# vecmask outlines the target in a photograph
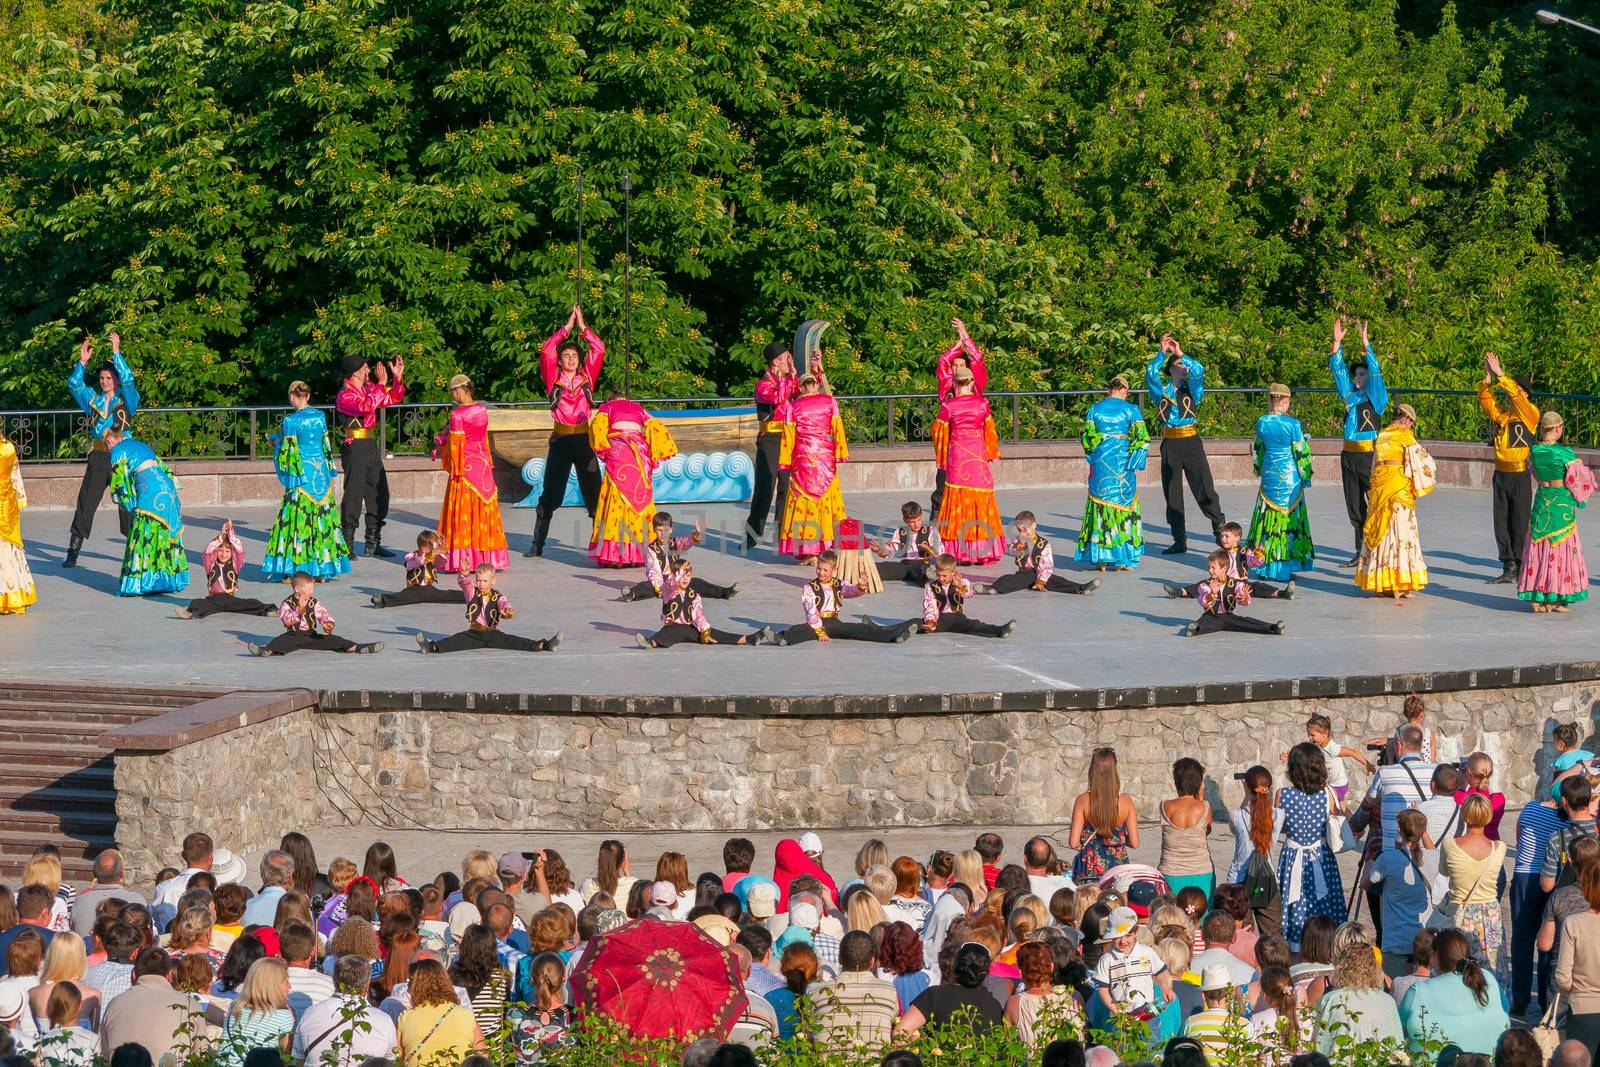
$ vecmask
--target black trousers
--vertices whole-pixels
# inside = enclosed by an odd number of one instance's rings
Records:
[[[699,644],[699,631],[691,625],[677,623],[663,625],[650,639],[659,647],[666,648],[681,644]],[[712,628],[710,632],[716,643],[724,645],[737,645],[744,635]]]
[[[994,592],[1000,594],[1006,594],[1029,589],[1037,579],[1037,572],[1035,568],[1024,568],[996,579],[991,585]],[[1046,583],[1046,591],[1074,594],[1083,594],[1088,588],[1088,583],[1077,583],[1053,573]]]
[[[284,655],[294,651],[352,652],[358,643],[334,634],[311,633],[296,630],[282,632],[264,647],[273,654]]]
[[[467,600],[459,590],[452,590],[430,585],[407,586],[396,593],[383,594],[383,607],[412,605],[426,603],[448,603],[464,606]]]
[[[1207,612],[1201,615],[1197,623],[1197,635],[1202,635],[1225,631],[1260,634],[1273,633],[1273,624],[1265,621],[1235,614],[1225,614],[1219,615]]]
[[[77,544],[87,540],[91,533],[96,510],[103,499],[108,487],[111,470],[109,451],[97,448],[90,451],[78,494],[74,516],[70,528],[71,543]],[[132,514],[118,507],[118,523],[122,534],[125,538],[131,530]]]
[[[789,472],[778,469],[782,435],[763,432],[758,435],[755,454],[755,472],[751,498],[751,506],[746,529],[746,546],[753,547],[763,536],[768,515],[776,502],[774,518],[780,522],[790,477]]]
[[[877,560],[876,567],[880,578],[885,581],[900,580],[918,586],[926,585],[929,578],[928,565],[924,560]]]
[[[433,652],[444,653],[488,648],[519,651],[538,652],[547,651],[548,641],[521,637],[504,633],[498,630],[473,630],[469,629],[438,640],[430,641],[430,647]]]
[[[931,509],[929,513],[933,521],[937,522],[938,517],[946,487],[947,477],[945,469],[941,466],[936,469],[935,482],[935,487],[931,495],[930,502]]]
[[[1356,548],[1359,553],[1368,512],[1368,495],[1370,491],[1374,458],[1374,452],[1352,452],[1346,451],[1341,453],[1340,472],[1348,519],[1354,531]]]
[[[893,643],[904,630],[905,626],[884,627],[874,623],[862,622],[852,623],[833,618],[821,620],[823,629],[831,639],[854,640],[883,643]],[[783,633],[784,643],[794,644],[817,640],[817,635],[808,624],[797,624]]]
[[[263,615],[277,612],[277,605],[227,594],[211,594],[206,597],[190,601],[187,608],[194,617],[201,618],[223,613],[232,613],[254,615]]]
[[[1492,481],[1494,529],[1499,559],[1503,566],[1520,569],[1522,557],[1529,533],[1531,506],[1534,493],[1532,477],[1526,472],[1506,472],[1495,470]]]
[[[561,506],[570,472],[576,470],[579,489],[586,509],[590,517],[594,517],[602,481],[602,477],[597,458],[586,433],[552,433],[549,443],[542,489],[538,507],[543,514],[551,514]]]
[[[1176,544],[1186,544],[1187,534],[1182,480],[1186,480],[1190,491],[1201,510],[1211,521],[1214,537],[1220,537],[1220,528],[1225,518],[1214,484],[1201,437],[1162,439],[1160,474],[1166,509],[1166,518]]]
[[[696,577],[691,579],[690,588],[702,597],[709,599],[730,599],[729,588],[711,583]],[[636,600],[650,599],[660,595],[647,579],[637,583],[628,590],[632,598]]]
[[[1004,636],[1004,626],[981,622],[960,613],[945,613],[938,620],[934,633],[957,633],[998,638]]]
[[[380,543],[382,530],[389,506],[389,492],[382,452],[376,439],[370,437],[353,441],[341,447],[341,463],[345,480],[341,505],[341,524],[346,541],[353,548],[355,544],[355,532],[365,512],[365,540],[370,545]]]
[[[1256,581],[1250,581],[1248,585],[1252,599],[1267,599],[1279,597],[1282,592],[1280,588],[1264,582]],[[1189,598],[1198,599],[1199,582],[1189,586],[1183,587],[1183,595]]]

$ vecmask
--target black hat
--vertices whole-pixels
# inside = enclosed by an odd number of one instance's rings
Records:
[[[773,340],[766,345],[764,349],[764,356],[767,363],[770,364],[790,350],[789,347],[783,340]]]
[[[341,379],[348,379],[366,366],[367,362],[365,358],[357,355],[346,355],[341,362]]]

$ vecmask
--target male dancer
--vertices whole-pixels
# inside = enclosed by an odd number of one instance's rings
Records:
[[[1359,556],[1368,510],[1368,496],[1371,486],[1374,444],[1383,424],[1382,419],[1388,405],[1388,395],[1379,362],[1370,345],[1367,324],[1364,320],[1360,327],[1366,362],[1348,368],[1341,350],[1345,329],[1340,317],[1333,326],[1333,346],[1329,364],[1335,388],[1346,405],[1341,462],[1341,477],[1348,518],[1354,530],[1355,554],[1340,567],[1355,568]]]
[[[1204,396],[1204,365],[1183,353],[1180,344],[1168,333],[1161,338],[1160,348],[1146,368],[1146,388],[1157,404],[1158,421],[1162,427],[1161,478],[1166,504],[1166,516],[1174,542],[1161,554],[1175,555],[1187,552],[1186,520],[1180,475],[1187,480],[1191,494],[1212,525],[1215,540],[1225,518],[1197,427],[1197,409]]]
[[[789,472],[778,469],[783,426],[781,415],[783,407],[798,394],[798,380],[792,352],[782,340],[773,340],[763,350],[768,368],[755,386],[754,399],[760,425],[756,445],[754,482],[746,534],[746,549],[754,548],[763,535],[769,511],[776,502],[776,515],[780,520],[790,477]]]
[[[106,430],[117,423],[120,413],[123,426],[130,426],[141,400],[131,368],[120,353],[120,333],[111,332],[112,360],[98,369],[98,392],[85,383],[85,370],[93,352],[92,342],[86,338],[80,347],[78,363],[69,374],[68,387],[75,401],[88,418],[91,446],[70,529],[69,547],[61,565],[67,568],[76,566],[82,545],[91,532],[95,512],[103,498],[111,475],[109,450],[103,439]],[[121,533],[126,538],[131,528],[132,514],[119,508],[118,516]]]
[[[576,469],[579,489],[590,520],[594,518],[602,482],[598,460],[589,439],[589,423],[596,406],[594,398],[606,351],[600,337],[586,324],[580,307],[574,306],[565,324],[542,344],[540,354],[541,375],[550,400],[553,425],[548,447],[542,492],[536,511],[536,530],[527,556],[542,556],[553,516],[563,501],[570,472]],[[587,356],[569,336],[574,328],[579,330],[587,348]]]
[[[1541,413],[1528,397],[1526,380],[1519,380],[1505,374],[1495,353],[1487,352],[1485,358],[1486,372],[1476,391],[1480,406],[1497,428],[1494,439],[1495,469],[1492,481],[1494,531],[1503,573],[1489,580],[1489,584],[1509,584],[1517,581],[1522,569],[1522,554],[1528,539],[1534,485],[1528,473],[1529,448],[1534,441]],[[1510,411],[1503,411],[1497,404],[1494,393],[1496,386],[1505,391],[1510,405]]]
[[[392,384],[388,365],[378,360],[375,371],[370,370],[364,357],[349,354],[341,363],[342,383],[334,404],[341,441],[341,465],[344,477],[341,524],[345,541],[354,554],[355,531],[365,509],[366,555],[386,559],[394,553],[381,545],[381,532],[388,511],[389,495],[382,445],[375,433],[379,409],[401,402],[405,397],[403,358],[394,359]]]
[[[190,602],[187,606],[175,609],[178,617],[186,619],[203,619],[214,614],[229,613],[252,615],[274,615],[278,613],[278,605],[238,596],[238,574],[245,564],[245,552],[242,540],[236,533],[231,520],[226,520],[218,534],[203,549],[203,565],[207,581],[207,596]]]

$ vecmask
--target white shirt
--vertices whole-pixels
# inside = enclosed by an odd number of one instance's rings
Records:
[[[888,921],[904,921],[916,932],[920,934],[932,910],[932,904],[918,897],[910,898],[894,896],[882,906]]]
[[[1095,987],[1108,989],[1113,1002],[1119,1005],[1135,1007],[1147,1006],[1154,1003],[1155,988],[1152,976],[1166,971],[1166,965],[1149,946],[1136,943],[1127,954],[1122,954],[1109,944],[1092,971]]]
[[[79,1026],[53,1028],[40,1036],[34,1046],[35,1063],[52,1067],[92,1067],[99,1050],[99,1039],[97,1035]]]
[[[1330,739],[1329,743],[1321,748],[1325,762],[1327,777],[1327,785],[1335,788],[1348,785],[1348,778],[1344,760],[1340,755],[1342,746],[1335,740]]]
[[[1028,877],[1032,894],[1037,897],[1048,907],[1055,892],[1064,888],[1069,888],[1072,884],[1066,876],[1034,875],[1030,873]]]
[[[327,1053],[336,1051],[338,1063],[342,1066],[361,1062],[370,1057],[390,1058],[396,1045],[395,1022],[385,1013],[348,994],[340,994],[310,1006],[302,1014],[294,1032],[292,1054],[295,1061],[321,1066]]]
[[[1194,956],[1190,968],[1193,972],[1203,974],[1206,967],[1219,965],[1226,968],[1234,985],[1241,987],[1247,986],[1256,979],[1257,971],[1223,947],[1209,947]]]
[[[289,966],[287,973],[289,986],[288,1005],[298,1020],[311,1006],[332,998],[336,992],[333,979],[320,971],[298,966]]]
[[[151,900],[152,916],[160,930],[165,930],[175,916],[178,901],[187,889],[191,878],[202,871],[197,868],[187,868],[179,874],[157,886]]]

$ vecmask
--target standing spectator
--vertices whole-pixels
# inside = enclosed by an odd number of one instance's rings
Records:
[[[1056,959],[1054,951],[1046,943],[1031,941],[1018,946],[1016,956],[1021,978],[1020,987],[1009,999],[1004,1009],[1004,1019],[1016,1029],[1018,1038],[1032,1053],[1038,1051],[1035,1029],[1040,1016],[1070,1019],[1081,1033],[1084,1027],[1081,1006],[1070,988],[1054,985]]]
[[[281,1052],[289,1051],[296,1020],[288,1005],[289,984],[286,964],[278,957],[265,957],[253,963],[239,993],[229,1009],[216,1052],[218,1063],[224,1067],[242,1067],[247,1054],[256,1048],[269,1047]]]
[[[1136,808],[1132,798],[1121,791],[1115,750],[1107,747],[1095,749],[1090,759],[1088,774],[1088,790],[1075,798],[1072,810],[1069,847],[1079,850],[1072,869],[1073,880],[1078,883],[1095,881],[1109,869],[1127,862],[1129,849],[1140,847]]]
[[[1395,753],[1393,759],[1378,768],[1371,781],[1360,808],[1351,815],[1351,828],[1359,832],[1374,824],[1379,825],[1382,835],[1381,847],[1387,848],[1393,845],[1396,818],[1401,810],[1418,806],[1429,800],[1432,794],[1428,785],[1436,769],[1431,759],[1425,758],[1421,751],[1424,736],[1422,728],[1414,723],[1406,723],[1395,734]]]
[[[101,1055],[108,1058],[124,1044],[140,1045],[156,1063],[170,1051],[187,1051],[179,1045],[205,1032],[205,1019],[189,996],[174,989],[167,976],[171,960],[161,948],[149,947],[139,952],[133,968],[134,982],[129,989],[108,1002],[103,1011],[99,1026]]]
[[[279,901],[289,889],[294,877],[294,860],[288,853],[280,850],[270,850],[263,857],[260,865],[261,889],[247,905],[243,917],[244,926],[273,925]]]
[[[879,978],[873,973],[875,962],[872,934],[853,930],[841,939],[839,954],[840,972],[837,978],[820,986],[812,995],[816,1008],[815,1018],[818,1039],[837,1054],[863,1048],[880,1049],[889,1039],[900,1014],[898,996],[894,985]]]
[[[1383,967],[1386,974],[1398,979],[1410,969],[1407,954],[1433,907],[1431,880],[1425,875],[1421,865],[1424,859],[1422,842],[1426,832],[1426,817],[1419,809],[1409,809],[1399,813],[1395,843],[1392,847],[1382,850],[1370,865],[1367,882],[1379,886],[1383,920],[1380,943],[1384,958]]]
[[[974,1031],[980,1034],[1004,1022],[1004,1010],[983,987],[991,965],[990,953],[982,945],[967,943],[956,949],[952,960],[949,981],[930,987],[920,994],[900,1020],[896,1032],[897,1038],[909,1040],[924,1026],[942,1027],[966,1017]]]
[[[178,900],[187,889],[189,881],[195,874],[212,870],[214,846],[210,835],[194,832],[185,836],[181,846],[181,854],[185,867],[178,875],[158,884],[150,905],[151,914],[157,926],[164,929],[175,915]]]
[[[794,1035],[798,1024],[800,1011],[799,1002],[812,982],[817,979],[820,968],[816,952],[808,943],[794,942],[784,948],[779,968],[784,980],[784,986],[765,994],[778,1020],[778,1035],[780,1040],[790,1040]]]
[[[1279,791],[1276,806],[1284,815],[1284,846],[1279,856],[1278,883],[1283,905],[1283,934],[1293,949],[1299,947],[1306,919],[1318,914],[1338,923],[1345,921],[1346,911],[1341,879],[1335,856],[1326,848],[1327,823],[1336,806],[1331,793],[1326,787],[1326,766],[1321,750],[1307,741],[1293,747],[1286,770],[1290,786]]]
[[[1265,767],[1256,764],[1244,772],[1244,794],[1240,806],[1230,814],[1230,825],[1234,839],[1234,853],[1227,872],[1226,883],[1247,885],[1254,926],[1259,933],[1280,933],[1282,928],[1282,905],[1275,871],[1271,862],[1271,843],[1282,831],[1284,812],[1275,805],[1272,773]]]
[[[1316,999],[1314,1011],[1314,1042],[1317,1053],[1332,1057],[1340,1047],[1339,1039],[1345,1036],[1355,1042],[1369,1041],[1400,1042],[1405,1037],[1396,1003],[1383,988],[1383,976],[1372,948],[1365,945],[1355,945],[1345,950],[1335,962],[1332,975],[1333,987]]]
[[[1462,762],[1463,780],[1455,795],[1456,802],[1461,805],[1469,794],[1482,794],[1490,800],[1492,812],[1490,821],[1485,828],[1486,834],[1491,841],[1501,841],[1500,826],[1506,803],[1505,793],[1493,791],[1490,784],[1494,771],[1493,759],[1486,753],[1479,751],[1471,754]]]
[[[354,955],[341,957],[335,967],[336,995],[308,1008],[295,1026],[292,1048],[293,1061],[315,1067],[324,1067],[331,1053],[336,1067],[348,1067],[362,1063],[369,1057],[390,1057],[396,1041],[395,1025],[389,1016],[369,1003],[370,969],[366,960]]]
[[[1215,874],[1207,842],[1212,826],[1211,806],[1201,796],[1206,773],[1199,761],[1183,756],[1172,765],[1172,774],[1177,796],[1160,804],[1161,848],[1157,866],[1167,881],[1169,891],[1175,894],[1189,886],[1197,886],[1210,900],[1215,883]]]
[[[1442,929],[1436,936],[1434,946],[1436,964],[1434,977],[1412,984],[1399,1008],[1408,1039],[1415,1050],[1427,1039],[1440,1040],[1458,1045],[1463,1051],[1491,1054],[1498,1036],[1510,1025],[1498,983],[1483,971],[1466,934],[1457,929]]]
[[[442,963],[433,959],[422,959],[413,966],[409,984],[410,1006],[400,1013],[396,1026],[396,1045],[402,1061],[409,1063],[460,1063],[469,1052],[484,1048],[485,1041],[470,1009],[459,1003],[456,991]]]
[[[878,953],[879,975],[893,983],[898,999],[897,1015],[903,1014],[918,995],[932,983],[926,968],[923,942],[912,927],[903,921],[892,921],[885,926]]]
[[[1574,870],[1576,880],[1574,884],[1561,886],[1548,896],[1543,922],[1538,933],[1537,945],[1542,955],[1548,954],[1553,966],[1561,930],[1567,918],[1587,911],[1589,906],[1582,889],[1584,872],[1600,858],[1600,838],[1576,838],[1568,848],[1568,862]]]
[[[1461,836],[1446,839],[1441,846],[1441,874],[1448,882],[1448,904],[1453,905],[1455,925],[1465,933],[1501,986],[1509,980],[1509,961],[1498,889],[1498,879],[1503,869],[1507,849],[1504,843],[1488,838],[1486,829],[1493,816],[1492,803],[1484,793],[1471,793],[1461,805],[1461,820],[1467,829]]]
[[[895,886],[892,896],[883,905],[886,918],[891,921],[901,920],[915,930],[922,930],[934,906],[921,895],[922,885],[922,867],[914,858],[903,856],[896,859],[890,869],[895,879]]]
[[[17,924],[0,932],[0,977],[9,974],[5,960],[8,949],[14,940],[30,931],[42,941],[42,948],[47,948],[55,933],[50,928],[50,915],[55,896],[51,890],[40,884],[26,884],[18,891],[16,899]]]
[[[1546,916],[1545,911],[1549,894],[1541,885],[1540,872],[1551,836],[1561,826],[1562,816],[1555,799],[1525,805],[1517,815],[1515,851],[1509,898],[1512,925],[1511,1016],[1524,1017],[1535,995],[1540,1010],[1544,1009],[1552,962],[1547,953],[1536,950],[1536,940]]]
[[[1590,812],[1594,794],[1587,778],[1580,775],[1561,780],[1559,801],[1563,822],[1550,836],[1540,873],[1541,886],[1547,895],[1560,884],[1571,884],[1574,876],[1567,859],[1567,850],[1576,838],[1596,836],[1595,821]]]
[[[117,849],[104,849],[96,856],[93,867],[93,883],[77,895],[71,914],[71,929],[82,937],[88,938],[92,932],[98,907],[101,901],[113,900],[144,904],[144,898],[124,885],[123,857]]]
[[[1600,862],[1591,861],[1584,870],[1580,885],[1588,910],[1568,916],[1562,924],[1554,978],[1556,986],[1567,995],[1571,1013],[1566,1028],[1566,1037],[1583,1042],[1592,1057],[1600,1056]]]

